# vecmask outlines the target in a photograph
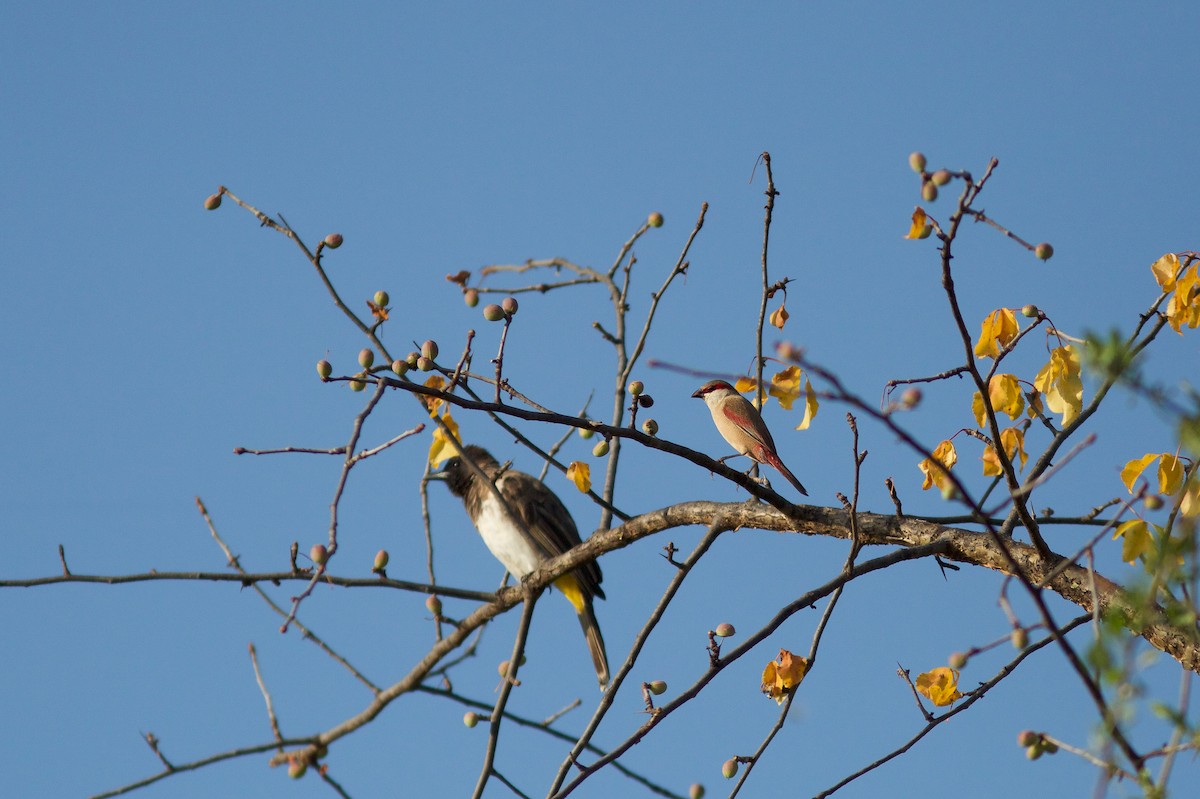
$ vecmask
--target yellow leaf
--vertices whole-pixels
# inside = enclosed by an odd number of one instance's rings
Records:
[[[1182,485],[1184,476],[1184,469],[1178,457],[1168,453],[1164,453],[1161,458],[1158,473],[1159,486],[1158,493],[1165,495],[1172,495],[1179,491]]]
[[[924,460],[919,464],[919,469],[926,476],[921,489],[926,490],[936,485],[939,490],[943,490],[951,484],[947,472],[957,463],[957,454],[951,441],[943,440],[934,451],[931,457]]]
[[[429,463],[433,468],[437,468],[446,460],[458,454],[457,450],[449,437],[440,425],[436,425],[433,431],[433,438],[429,455]],[[451,416],[448,406],[441,418],[453,434],[455,438],[459,438],[459,426]]]
[[[1024,447],[1024,434],[1022,430],[1015,427],[1004,429],[1001,434],[1001,441],[1005,451],[1011,461],[1013,461],[1015,455],[1019,460],[1020,464],[1019,468],[1023,470],[1028,458],[1027,454]]]
[[[1123,538],[1122,553],[1122,561],[1129,563],[1133,563],[1145,554],[1151,551],[1153,547],[1152,535],[1146,522],[1140,519],[1132,519],[1119,525],[1114,534],[1113,539]]]
[[[756,382],[753,378],[747,377],[739,377],[734,386],[735,390],[740,393],[746,393],[755,390],[756,386]]]
[[[801,370],[796,366],[789,366],[772,377],[768,394],[778,399],[783,410],[790,410],[794,401],[800,395],[800,382]]]
[[[1023,433],[1019,428],[1011,427],[1001,431],[1001,443],[1010,462],[1014,462],[1014,456],[1019,457],[1021,470],[1027,461],[1028,456],[1024,449],[1024,438]],[[987,445],[982,459],[984,464],[983,471],[984,476],[1000,476],[1003,472],[996,450],[993,445]]]
[[[766,694],[781,704],[786,698],[802,681],[808,669],[809,663],[807,658],[797,656],[787,650],[781,649],[777,659],[768,663],[763,672],[761,690]]]
[[[981,358],[995,358],[999,356],[1001,348],[1005,347],[1014,340],[1019,331],[1014,312],[1007,308],[1001,308],[992,312],[982,323],[980,337],[974,348],[975,356]]]
[[[912,224],[908,233],[904,238],[909,239],[922,239],[926,238],[931,234],[932,226],[928,221],[927,213],[919,206],[914,211],[912,217]]]
[[[1180,512],[1183,517],[1188,518],[1195,518],[1200,516],[1200,482],[1193,481],[1181,497],[1180,506]]]
[[[1167,253],[1151,265],[1152,274],[1160,287],[1165,293],[1174,290],[1179,269],[1179,259],[1174,253]]]
[[[1069,345],[1052,350],[1050,361],[1040,370],[1035,380],[1035,387],[1044,394],[1047,407],[1053,412],[1062,414],[1062,423],[1064,427],[1070,424],[1082,409],[1082,382],[1080,376],[1080,367],[1078,354],[1073,346]]]
[[[1134,484],[1143,471],[1155,460],[1161,456],[1158,454],[1148,453],[1141,458],[1129,461],[1123,468],[1120,474],[1120,478],[1127,489],[1129,493],[1133,493]]]
[[[586,493],[591,489],[590,472],[590,465],[581,461],[574,461],[569,464],[566,474],[567,479],[573,481],[578,490],[582,493]]]
[[[1017,378],[1010,374],[1001,374],[993,376],[989,383],[989,395],[994,411],[1006,413],[1014,421],[1024,410],[1024,398]]]
[[[981,392],[977,391],[973,393],[972,404],[972,411],[979,428],[982,429],[987,426],[986,413],[986,409],[983,401]]]
[[[1177,333],[1181,333],[1182,326],[1193,328],[1200,326],[1200,273],[1198,273],[1197,264],[1193,263],[1176,282],[1173,294],[1168,302],[1165,313],[1170,325]]]
[[[771,324],[781,330],[782,330],[789,316],[784,305],[782,305],[771,314],[769,320]]]
[[[372,300],[367,300],[366,302],[372,314],[372,316],[380,321],[387,321],[389,317],[389,313],[390,309],[376,304]]]
[[[424,395],[418,395],[420,399],[425,405],[431,417],[436,416],[438,408],[445,402],[441,398]],[[438,390],[444,390],[447,384],[446,380],[439,375],[432,375],[423,383],[426,387]]]
[[[1044,412],[1040,391],[1031,391],[1028,395],[1029,404],[1027,411],[1030,418],[1035,418]]]
[[[799,430],[804,430],[809,428],[819,409],[819,405],[817,395],[809,380],[805,378],[805,413],[801,423],[794,429]]]
[[[915,684],[917,691],[931,700],[935,706],[947,706],[963,696],[957,689],[959,671],[944,666],[935,668],[928,672],[918,675]]]

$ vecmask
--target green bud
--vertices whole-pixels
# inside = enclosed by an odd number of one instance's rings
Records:
[[[936,201],[938,194],[938,188],[933,182],[929,181],[924,183],[922,187],[922,196],[925,201],[930,202]]]
[[[309,554],[312,561],[318,565],[324,565],[328,560],[328,552],[326,546],[322,544],[316,544],[311,547]]]
[[[909,164],[913,171],[919,174],[924,172],[927,164],[926,157],[920,152],[912,152],[909,157]]]
[[[217,193],[212,195],[205,199],[204,206],[206,210],[215,210],[220,207],[222,201],[222,197],[221,193]]]
[[[610,447],[607,440],[601,440],[593,447],[592,454],[596,457],[604,457],[609,453]]]
[[[330,377],[332,370],[331,364],[326,360],[320,360],[317,365],[317,370],[318,374],[323,381]]]
[[[374,358],[374,352],[369,348],[365,348],[360,351],[358,358],[358,362],[363,368],[368,369],[372,366]]]
[[[503,311],[509,316],[515,315],[518,309],[518,301],[512,296],[504,298],[501,304]]]
[[[931,175],[930,180],[939,187],[948,184],[952,178],[951,173],[945,169],[941,169],[936,171]]]
[[[648,435],[655,436],[659,429],[658,423],[653,418],[649,418],[643,421],[642,426],[643,431]]]
[[[469,711],[464,714],[463,721],[464,725],[469,728],[474,728],[479,722],[480,718],[479,714],[473,711]]]
[[[730,779],[737,775],[738,767],[738,762],[734,757],[726,761],[722,764],[721,773],[726,779]]]
[[[342,235],[339,233],[331,233],[326,236],[324,240],[325,246],[331,249],[337,249],[342,245],[344,240]]]
[[[439,352],[438,346],[434,340],[428,340],[423,343],[421,351],[421,355],[431,360],[436,360]]]
[[[385,569],[389,561],[389,554],[386,550],[382,549],[377,552],[374,560],[373,569],[374,572],[380,572]]]
[[[1036,257],[1044,261],[1049,260],[1053,255],[1054,251],[1052,245],[1044,242],[1036,245],[1034,252]]]
[[[638,380],[634,380],[629,383],[627,387],[629,394],[635,397],[641,395],[644,389],[644,385],[642,381]]]
[[[647,688],[649,692],[655,695],[661,695],[666,692],[668,686],[666,682],[662,680],[656,680],[647,684]]]
[[[473,308],[477,306],[479,302],[479,295],[477,290],[473,289],[468,289],[464,291],[464,301],[467,306]]]
[[[650,227],[659,228],[663,226],[664,222],[664,218],[662,214],[658,212],[653,212],[648,216],[647,223]]]
[[[373,299],[376,306],[383,307],[388,306],[390,299],[388,292],[381,290],[376,292]]]
[[[487,304],[483,310],[483,315],[485,320],[493,322],[500,321],[506,317],[503,308],[497,304]]]
[[[732,637],[735,633],[735,626],[729,623],[719,623],[714,631],[715,635],[719,637]]]

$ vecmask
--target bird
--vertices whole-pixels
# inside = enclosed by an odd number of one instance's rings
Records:
[[[724,380],[711,380],[698,389],[690,396],[703,399],[710,410],[715,426],[720,434],[738,453],[749,457],[758,463],[770,465],[778,471],[804,496],[809,495],[805,488],[780,459],[773,439],[757,408]]]
[[[566,552],[582,542],[577,527],[564,504],[543,482],[532,476],[512,469],[504,470],[488,451],[478,445],[466,445],[432,477],[446,481],[450,492],[461,499],[468,515],[488,548],[512,575],[521,580],[550,559]],[[595,561],[590,561],[555,579],[554,584],[571,603],[581,624],[601,689],[605,688],[610,678],[604,642],[593,607],[594,598],[604,599],[601,570]],[[498,500],[487,481],[492,481],[505,503]],[[473,462],[482,475],[470,466]]]

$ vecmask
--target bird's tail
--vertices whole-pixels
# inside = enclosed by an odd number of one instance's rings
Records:
[[[554,584],[572,604],[578,616],[593,662],[602,691],[606,687],[609,679],[609,671],[604,643],[593,608],[593,597],[583,589],[577,577],[572,572],[555,580]]]
[[[609,680],[609,670],[604,643],[598,623],[594,613],[590,596],[577,614],[589,649],[600,686],[602,690],[606,687]]]
[[[767,458],[769,464],[777,470],[798,490],[801,495],[808,496],[808,492],[800,482],[774,453],[767,451],[763,452]]]

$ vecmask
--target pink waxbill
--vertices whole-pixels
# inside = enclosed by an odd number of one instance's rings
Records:
[[[700,387],[691,396],[705,400],[718,432],[737,452],[759,463],[770,465],[778,471],[803,495],[809,495],[804,487],[779,458],[772,437],[759,412],[752,403],[735,390],[730,384],[722,380],[713,380]]]

